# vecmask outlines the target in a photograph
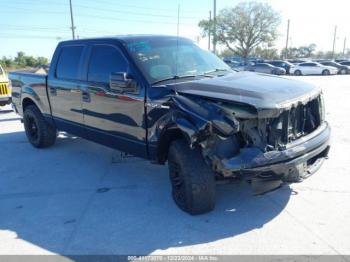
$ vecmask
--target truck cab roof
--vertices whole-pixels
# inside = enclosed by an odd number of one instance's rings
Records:
[[[111,40],[115,40],[126,43],[134,42],[139,41],[155,40],[160,39],[158,40],[165,39],[172,39],[177,40],[175,39],[180,39],[183,41],[191,41],[187,38],[168,35],[164,35],[144,34],[131,34],[129,35],[123,35],[107,36],[103,37],[89,38],[74,40],[69,40],[60,42],[60,44],[64,44],[64,45],[68,44],[77,43],[83,43],[99,41]]]

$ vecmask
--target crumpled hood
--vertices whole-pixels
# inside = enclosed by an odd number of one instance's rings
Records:
[[[306,103],[320,94],[321,90],[311,84],[305,82],[274,76],[245,72],[237,72],[220,77],[210,78],[193,81],[169,84],[167,87],[172,89],[179,94],[184,94],[193,95],[230,102],[236,102],[250,105],[255,107],[261,117],[267,117],[278,116],[282,111],[300,103]]]

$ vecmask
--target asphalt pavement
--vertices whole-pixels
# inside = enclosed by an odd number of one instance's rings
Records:
[[[254,196],[249,184],[241,183],[218,186],[217,207],[212,213],[192,217],[178,209],[171,199],[167,166],[158,166],[134,157],[121,160],[119,152],[67,134],[61,133],[55,146],[47,149],[35,149],[28,143],[19,117],[11,111],[9,106],[0,108],[0,254],[158,254],[309,254],[350,254],[350,117],[350,75],[340,76],[299,77],[299,79],[311,82],[321,86],[325,94],[327,117],[332,127],[332,146],[329,158],[317,173],[301,183],[284,186],[278,190],[261,196]]]

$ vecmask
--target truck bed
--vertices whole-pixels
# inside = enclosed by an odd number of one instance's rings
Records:
[[[15,110],[21,115],[23,115],[22,104],[21,100],[25,104],[25,98],[30,97],[35,99],[35,103],[39,108],[43,114],[50,114],[50,107],[47,92],[47,75],[31,73],[23,71],[16,71],[9,74],[9,78],[11,82],[12,88],[12,100]]]

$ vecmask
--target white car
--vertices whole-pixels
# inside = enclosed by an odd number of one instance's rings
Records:
[[[326,75],[337,74],[339,70],[335,67],[330,66],[326,66],[316,62],[305,62],[296,65],[290,68],[290,74],[299,75],[321,75],[319,74]]]

